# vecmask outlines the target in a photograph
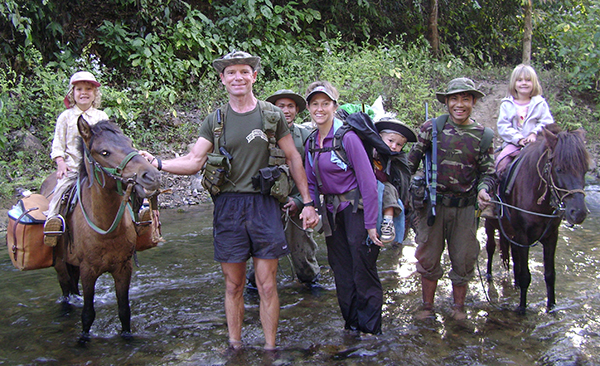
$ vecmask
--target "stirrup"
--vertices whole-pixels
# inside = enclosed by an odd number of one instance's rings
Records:
[[[57,215],[51,217],[47,219],[44,225],[44,244],[50,247],[53,247],[57,245],[59,237],[63,235],[65,230],[65,223],[64,219],[61,215]]]
[[[60,236],[64,234],[65,230],[65,221],[63,217],[59,214],[46,219],[44,226],[44,235],[51,236]]]

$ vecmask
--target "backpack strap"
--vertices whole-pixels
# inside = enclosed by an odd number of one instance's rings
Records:
[[[487,127],[484,127],[484,132],[482,137],[480,141],[480,151],[483,152],[487,151],[491,145],[494,136],[494,132],[491,128]]]

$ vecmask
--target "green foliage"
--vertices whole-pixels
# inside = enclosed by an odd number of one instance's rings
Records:
[[[551,29],[550,37],[554,42],[548,53],[554,54],[563,67],[568,69],[574,85],[580,91],[600,90],[600,29],[597,24],[600,17],[600,0],[580,1],[571,1],[569,6],[563,7],[551,13],[549,18]]]

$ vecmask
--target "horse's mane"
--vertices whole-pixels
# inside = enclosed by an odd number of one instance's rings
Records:
[[[586,148],[582,130],[572,131],[562,131],[557,124],[550,124],[544,128],[558,138],[553,152],[553,163],[554,167],[565,172],[570,172],[574,174],[587,171],[590,163],[590,156]],[[547,142],[544,134],[539,133],[536,140],[523,149],[521,154],[523,167],[529,171],[533,172],[537,170],[538,163],[547,147]]]
[[[96,136],[101,134],[106,131],[119,135],[123,134],[121,129],[117,125],[113,123],[108,120],[102,120],[91,126],[91,132],[92,136],[90,142],[90,146],[93,146],[94,141]],[[86,158],[85,153],[85,143],[79,135],[78,139],[79,143],[78,146],[78,150],[82,159],[79,165],[79,176],[83,178],[87,176],[87,172],[85,168],[84,159]]]

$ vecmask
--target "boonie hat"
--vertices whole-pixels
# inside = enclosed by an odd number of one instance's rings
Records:
[[[333,93],[324,86],[320,85],[316,87],[315,87],[305,98],[308,104],[310,100],[315,94],[320,93],[326,94],[331,100],[337,103],[337,100],[333,97]]]
[[[298,108],[298,114],[306,109],[306,100],[300,95],[296,93],[291,90],[286,89],[282,89],[277,91],[272,95],[267,98],[266,101],[274,104],[280,99],[284,98],[288,98],[294,101]]]
[[[407,142],[417,142],[417,137],[414,131],[409,127],[403,123],[396,119],[389,117],[385,117],[378,121],[374,124],[379,133],[386,130],[390,130],[398,133],[404,136],[407,140]]]
[[[88,82],[94,85],[94,86],[99,87],[101,84],[97,81],[95,77],[92,73],[85,71],[79,71],[72,75],[70,79],[70,85],[73,85],[78,82]]]
[[[441,103],[445,104],[445,98],[450,95],[465,92],[472,94],[476,99],[481,98],[485,96],[485,94],[478,90],[476,88],[473,81],[467,78],[457,78],[452,80],[448,83],[446,92],[436,92],[436,97]]]
[[[260,57],[252,55],[246,52],[233,50],[234,51],[227,54],[213,61],[213,66],[217,72],[217,73],[221,74],[226,67],[233,65],[238,65],[238,64],[251,66],[254,71],[258,71],[260,67]]]

